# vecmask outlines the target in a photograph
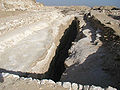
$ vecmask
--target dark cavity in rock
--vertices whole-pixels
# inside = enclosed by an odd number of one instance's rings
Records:
[[[79,22],[76,17],[75,18],[72,22],[73,23],[69,26],[70,27],[66,29],[63,36],[62,37],[60,41],[60,43],[58,47],[57,48],[55,56],[54,56],[49,68],[48,72],[46,72],[45,77],[45,78],[54,80],[55,81],[59,81],[61,77],[62,74],[65,70],[64,62],[67,57],[69,56],[68,51],[72,45],[72,43],[75,39],[78,31],[77,32],[78,28]]]

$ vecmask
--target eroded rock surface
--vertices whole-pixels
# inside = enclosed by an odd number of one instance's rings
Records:
[[[117,59],[118,61],[114,61],[117,60],[114,58],[119,57],[119,40],[120,42],[119,36],[119,32],[120,28],[119,24],[120,24],[119,20],[114,19],[108,16],[108,12],[106,13],[101,11],[91,10],[88,14],[84,16],[84,20],[79,17],[78,16],[79,21],[80,19],[79,32],[73,45],[69,51],[70,55],[65,61],[66,70],[63,74],[61,78],[61,81],[68,81],[72,82],[81,83],[85,85],[97,85],[102,87],[113,86],[119,88],[119,79],[118,79],[120,75],[119,70],[119,64],[120,66],[119,59]],[[103,83],[104,81],[104,85]]]
[[[20,89],[29,90],[62,90],[88,90],[86,89],[93,90],[117,90],[109,86],[118,87],[119,83],[119,75],[120,77],[119,70],[119,39],[120,34],[119,32],[120,28],[119,15],[119,9],[116,9],[116,7],[101,7],[97,7],[91,8],[86,6],[56,7],[40,7],[44,5],[37,3],[33,0],[0,0],[0,60],[0,89],[3,90],[16,90]],[[71,44],[73,44],[69,51],[66,51],[67,55],[69,52],[69,57],[65,61],[66,70],[63,74],[61,80],[63,82],[55,82],[51,80],[45,79],[46,72],[49,72],[50,65],[57,49],[57,46],[60,44],[62,45],[62,52],[58,52],[63,54],[65,43],[60,43],[62,36],[67,33],[66,30],[76,29],[79,34],[68,34],[68,39],[62,39],[66,40],[73,39],[71,35],[74,35],[76,41]],[[71,25],[72,21],[77,22],[74,28],[68,29]],[[112,72],[115,71],[112,76],[108,71]],[[61,56],[60,58],[58,54],[58,60],[61,60]],[[107,48],[106,46],[111,46]],[[64,62],[62,60],[63,64],[64,66]],[[97,87],[93,85],[99,86]]]
[[[11,11],[20,10],[24,10],[37,9],[37,8],[42,6],[44,5],[40,3],[36,3],[36,1],[34,0],[0,0],[0,10],[5,11],[3,10]]]
[[[30,72],[45,73],[49,67],[50,61],[53,56],[57,46],[59,44],[59,40],[64,32],[64,31],[69,25],[72,21],[74,19],[73,16],[66,16],[62,15],[59,11],[55,11],[55,10],[51,12],[28,12],[28,14],[24,13],[24,18],[18,16],[14,16],[12,20],[8,20],[10,17],[6,18],[1,18],[2,20],[5,19],[9,21],[8,22],[10,26],[11,23],[11,26],[7,27],[8,23],[4,28],[5,29],[1,29],[2,32],[1,33],[0,40],[1,38],[0,47],[0,68],[3,68],[9,70],[19,71],[26,72]],[[21,23],[21,26],[16,28],[14,28],[20,24],[17,23]],[[10,27],[16,29],[11,30]],[[32,15],[30,14],[34,13],[34,15]],[[25,24],[26,22],[26,26]],[[8,27],[8,31],[7,29]],[[10,28],[10,32],[9,30]],[[41,66],[41,70],[40,68]]]

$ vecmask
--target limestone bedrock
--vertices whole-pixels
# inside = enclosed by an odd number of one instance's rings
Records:
[[[12,17],[16,17],[16,23],[14,23],[13,28],[17,22],[17,21],[19,18],[21,19],[21,24],[23,24],[19,27],[15,27],[14,29],[11,30],[10,31],[8,26],[6,29],[0,30],[1,33],[0,38],[0,68],[2,68],[8,70],[26,72],[44,73],[48,70],[50,62],[55,54],[55,51],[59,43],[59,41],[63,34],[65,30],[66,29],[68,28],[74,18],[74,16],[72,15],[68,15],[66,16],[64,15],[59,11],[55,9],[56,10],[48,11],[39,11],[37,14],[37,11],[32,11],[28,13],[30,14],[24,14],[24,15],[23,19],[18,16],[16,15]],[[29,23],[30,21],[35,19],[36,20],[36,16],[39,20],[35,21],[32,22],[34,23]],[[34,15],[30,18],[26,18],[25,21],[24,20],[24,16],[25,17],[30,17],[29,16],[34,13]],[[0,19],[4,19],[6,18],[7,20],[11,18],[9,16],[7,17],[8,18],[4,17]],[[24,24],[23,22],[29,22],[27,23],[29,24]],[[10,24],[12,23],[10,22],[9,22]],[[5,33],[2,32],[6,31],[5,32]],[[3,21],[2,23],[4,23]]]
[[[9,11],[22,10],[30,10],[37,9],[42,6],[44,5],[41,3],[36,2],[36,0],[0,0],[0,12],[1,10],[4,11]]]

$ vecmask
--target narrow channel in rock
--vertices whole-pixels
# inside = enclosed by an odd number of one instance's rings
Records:
[[[66,29],[63,36],[62,37],[60,41],[60,43],[58,47],[57,48],[55,56],[54,56],[49,68],[48,72],[45,74],[45,78],[47,78],[51,79],[55,81],[59,81],[63,72],[64,72],[65,68],[64,63],[65,59],[69,56],[68,51],[72,45],[72,43],[75,39],[77,34],[78,25],[80,24],[78,24],[79,22],[76,17],[75,18],[72,22],[73,23],[69,26],[70,27]]]

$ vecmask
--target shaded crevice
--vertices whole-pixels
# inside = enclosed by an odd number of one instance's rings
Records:
[[[79,22],[76,17],[75,18],[72,22],[73,23],[69,26],[70,27],[66,29],[64,33],[64,34],[60,40],[60,43],[56,50],[56,53],[52,60],[52,61],[49,68],[48,72],[45,73],[45,78],[54,80],[55,81],[59,81],[61,77],[62,74],[65,70],[64,62],[68,56],[69,56],[68,51],[72,45],[72,43],[75,39],[78,31],[78,28]]]
[[[109,14],[108,16],[112,17],[113,19],[120,20],[120,16],[112,15]]]

